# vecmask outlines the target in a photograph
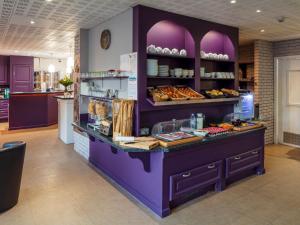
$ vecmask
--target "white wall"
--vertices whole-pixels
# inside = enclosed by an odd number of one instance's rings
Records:
[[[120,55],[132,52],[133,28],[133,15],[132,8],[128,9],[128,10],[93,28],[89,32],[89,71],[102,71],[112,69],[118,69],[120,61]],[[109,29],[111,33],[111,45],[109,49],[105,50],[101,49],[100,42],[100,38],[101,32],[105,29]]]

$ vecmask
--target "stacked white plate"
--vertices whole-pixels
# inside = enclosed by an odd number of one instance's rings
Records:
[[[158,72],[159,76],[164,77],[168,77],[169,75],[169,65],[159,65],[158,68]]]
[[[147,75],[150,76],[157,76],[158,74],[158,60],[154,59],[147,59]]]

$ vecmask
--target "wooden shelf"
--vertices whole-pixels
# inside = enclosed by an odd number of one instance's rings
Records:
[[[243,62],[239,62],[239,64],[254,64],[254,61],[245,61]]]
[[[253,80],[249,80],[245,79],[246,80],[239,80],[239,82],[245,82],[250,83],[254,83],[254,81]]]
[[[163,77],[155,76],[157,77],[152,76],[154,77],[150,76],[147,76],[147,79],[176,79],[187,80],[196,78],[194,77],[185,77],[187,78],[179,77]]]
[[[155,102],[148,98],[147,99],[147,100],[151,105],[156,106],[174,106],[179,105],[196,104],[201,104],[218,103],[227,103],[240,101],[239,100],[238,96],[237,98],[226,98],[208,99],[193,100],[175,101],[171,101]]]
[[[147,53],[148,58],[149,57],[153,57],[166,58],[182,59],[188,59],[193,60],[196,58],[186,56],[174,55],[169,55],[159,54]]]
[[[235,63],[235,61],[229,60],[223,60],[209,59],[201,58],[201,61],[204,61],[218,63]]]
[[[200,80],[205,80],[216,81],[220,80],[221,81],[228,80],[233,81],[236,79],[232,78],[207,78],[201,77]]]

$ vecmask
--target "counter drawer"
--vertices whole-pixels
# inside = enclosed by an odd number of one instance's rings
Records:
[[[261,158],[262,148],[258,148],[254,149],[245,153],[240,154],[226,159],[226,178],[237,174],[240,172],[259,166],[261,162]]]
[[[9,102],[5,100],[1,100],[0,103],[0,108],[8,108],[9,103],[7,103]]]
[[[173,175],[170,178],[170,200],[173,200],[182,196],[188,193],[215,183],[222,177],[222,161],[218,161],[205,165],[186,171],[179,174]]]

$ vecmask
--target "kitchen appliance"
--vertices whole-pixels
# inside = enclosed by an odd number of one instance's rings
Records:
[[[246,120],[250,120],[254,118],[254,94],[250,92],[240,93],[240,98],[238,104],[237,103],[234,107],[234,119]]]

